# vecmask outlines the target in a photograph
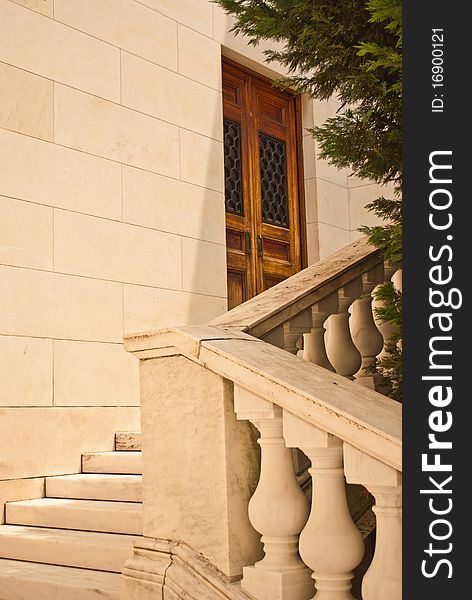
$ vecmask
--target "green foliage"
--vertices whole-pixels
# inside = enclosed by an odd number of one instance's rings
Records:
[[[379,225],[371,227],[364,226],[359,229],[368,236],[372,244],[379,248],[382,252],[384,257],[394,263],[400,264],[402,260],[402,204],[400,200],[396,199],[388,199],[381,197],[366,206],[367,209],[375,213],[377,217],[385,222],[385,225]]]
[[[267,62],[279,61],[290,75],[276,84],[310,94],[321,101],[336,96],[341,105],[337,115],[311,131],[319,143],[321,156],[337,167],[350,169],[353,175],[383,184],[393,183],[396,197],[392,199],[378,198],[366,207],[384,221],[383,225],[361,228],[373,244],[379,248],[387,259],[400,264],[402,252],[401,228],[402,142],[402,0],[214,0],[235,17],[234,31],[248,36],[249,43],[256,44],[262,40],[275,42],[273,49],[266,51]],[[401,332],[392,342],[390,356],[377,366],[390,383],[392,397],[401,398]],[[393,312],[395,322],[401,322],[401,297],[385,296],[385,310]]]
[[[375,316],[382,322],[390,322],[394,329],[394,333],[386,347],[387,353],[383,358],[376,360],[376,364],[373,371],[381,374],[385,380],[388,391],[388,395],[398,401],[402,401],[402,349],[401,342],[402,320],[402,293],[394,287],[393,283],[389,282],[378,287],[375,293],[375,299],[381,301],[375,309]]]

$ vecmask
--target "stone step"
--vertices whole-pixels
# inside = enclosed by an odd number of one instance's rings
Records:
[[[120,474],[142,474],[142,453],[135,451],[114,451],[112,452],[100,452],[86,453],[82,455],[82,472],[87,473]]]
[[[92,474],[79,474],[73,475],[46,477],[46,496],[57,498],[84,499],[135,502],[142,502],[142,475]]]
[[[0,559],[0,600],[119,600],[121,575],[117,573],[111,573],[68,567],[18,561],[14,560]]]
[[[142,450],[141,441],[141,432],[117,432],[115,435],[115,450],[120,451],[138,451]]]
[[[142,504],[133,502],[115,502],[109,501],[42,498],[38,499],[6,503],[6,523],[8,524],[91,531],[142,535]]]
[[[0,525],[0,556],[9,559],[91,569],[121,573],[125,561],[132,556],[133,542],[138,539],[136,536],[106,533],[101,533],[39,527],[33,527],[10,525]]]

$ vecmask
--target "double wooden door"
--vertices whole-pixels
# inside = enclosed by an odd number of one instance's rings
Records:
[[[297,133],[294,97],[287,92],[277,90],[267,82],[226,61],[223,64],[223,89],[225,182],[228,306],[232,308],[293,274],[301,269],[300,207],[297,162]]]

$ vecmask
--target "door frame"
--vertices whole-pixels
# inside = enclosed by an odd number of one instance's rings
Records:
[[[296,173],[298,188],[298,220],[300,247],[300,265],[302,270],[308,266],[307,239],[306,204],[305,183],[303,161],[303,131],[302,108],[301,95],[289,88],[284,91],[292,96],[294,105],[295,125],[295,147],[297,168]],[[225,64],[262,81],[268,84],[272,87],[274,80],[251,69],[229,58],[222,56],[222,71]],[[223,95],[222,97],[222,115],[223,113]]]

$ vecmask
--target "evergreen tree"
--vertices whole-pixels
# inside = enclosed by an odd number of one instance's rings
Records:
[[[336,96],[342,106],[337,115],[311,131],[320,144],[320,156],[339,168],[348,168],[356,176],[384,184],[394,184],[395,198],[377,198],[367,208],[383,220],[383,225],[361,228],[373,244],[380,248],[386,258],[401,264],[401,244],[402,124],[402,6],[400,0],[214,0],[235,17],[234,32],[245,34],[254,45],[263,40],[276,43],[274,49],[266,51],[267,62],[279,61],[290,75],[278,81],[277,85],[309,93],[320,101]],[[390,345],[390,356],[377,363],[377,368],[391,384],[391,396],[401,400],[401,294],[389,284],[380,287],[379,296],[385,305],[377,312],[380,318],[393,321],[399,328],[397,335]]]

